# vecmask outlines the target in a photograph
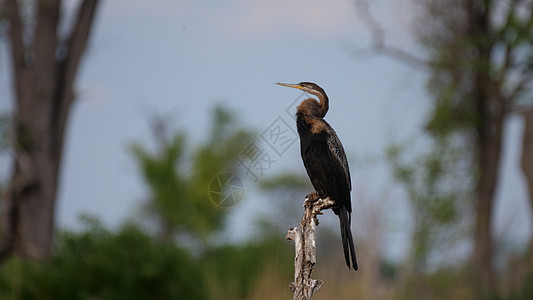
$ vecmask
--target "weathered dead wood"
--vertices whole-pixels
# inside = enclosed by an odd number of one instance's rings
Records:
[[[319,199],[313,202],[306,198],[304,205],[304,214],[300,223],[300,229],[294,227],[289,229],[285,238],[294,241],[295,245],[295,269],[294,282],[290,283],[290,287],[294,300],[310,300],[315,292],[318,291],[323,284],[323,281],[319,279],[312,279],[311,277],[316,261],[316,236],[315,232],[318,221],[317,215],[322,214],[321,211],[332,207],[335,203],[329,198],[323,199]]]

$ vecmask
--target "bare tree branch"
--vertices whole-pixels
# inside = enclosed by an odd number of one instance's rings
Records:
[[[85,49],[90,34],[91,26],[99,0],[84,0],[79,9],[77,20],[72,29],[67,43],[68,51],[67,57],[65,58],[64,67],[65,76],[68,81],[65,86],[73,86],[73,80],[79,66],[80,61]]]
[[[533,1],[530,1],[529,4],[528,18],[529,20],[528,25],[532,25],[533,23],[533,19],[532,21],[533,15]]]
[[[6,15],[9,22],[9,29],[10,45],[12,53],[12,59],[14,74],[13,80],[17,94],[26,93],[24,82],[26,81],[28,72],[25,59],[25,46],[23,40],[23,26],[19,12],[18,4],[16,0],[5,0],[2,4],[2,12]],[[2,232],[0,250],[0,265],[12,253],[19,237],[19,232],[17,224],[19,216],[19,207],[20,203],[14,200],[13,196],[18,189],[23,189],[26,184],[24,178],[17,177],[16,180],[12,180],[8,186],[3,192],[2,199],[2,203],[4,207],[1,217],[2,224],[1,225]],[[20,165],[23,158],[15,154],[15,168],[24,167]],[[21,97],[17,97],[18,105],[23,105],[24,99]],[[13,140],[13,142],[17,148],[18,139]]]
[[[322,280],[311,279],[311,277],[316,261],[316,237],[315,230],[318,223],[317,215],[323,210],[333,207],[334,203],[329,197],[325,199],[319,199],[314,202],[307,200],[304,203],[305,212],[300,223],[300,229],[296,228],[290,228],[285,238],[295,242],[295,269],[294,282],[290,283],[290,287],[294,300],[310,300],[315,292],[318,291],[323,284]]]
[[[512,21],[515,16],[515,10],[520,0],[511,0],[510,3],[510,5],[507,10],[505,25],[504,24],[503,29],[505,29],[509,27]]]
[[[376,52],[395,59],[412,67],[421,68],[427,68],[429,63],[426,61],[408,52],[385,43],[385,30],[373,16],[370,10],[369,3],[365,0],[355,0],[356,10],[360,19],[371,33],[371,38],[372,40],[370,46],[362,49],[352,44],[349,45],[349,52],[353,57],[358,58],[362,56],[367,56]]]
[[[54,70],[55,58],[58,41],[58,36],[57,31],[59,20],[60,0],[39,0],[38,5],[35,30],[34,35],[33,50],[35,54],[35,60],[40,66],[34,69],[38,72],[47,72],[49,76],[42,76],[45,74],[40,74],[39,82],[35,83],[41,86],[50,86],[55,79],[55,72],[50,74],[50,70]],[[46,91],[52,93],[54,91]]]
[[[13,61],[19,66],[23,66],[24,59],[24,45],[22,37],[22,24],[21,19],[19,14],[18,5],[16,0],[5,0],[3,7],[10,24],[9,27],[10,43],[14,57]]]
[[[59,68],[59,76],[61,77],[58,81],[60,85],[59,90],[61,94],[55,99],[60,102],[55,105],[55,117],[52,119],[56,121],[55,125],[58,129],[58,132],[62,134],[56,138],[57,142],[54,144],[58,146],[57,151],[61,151],[62,147],[63,135],[68,113],[74,97],[73,89],[77,71],[79,67],[81,59],[86,47],[90,34],[91,26],[99,0],[84,0],[79,9],[78,16],[66,43],[67,53],[65,58],[58,60]]]
[[[498,81],[501,83],[506,76],[508,70],[512,64],[512,59],[514,50],[514,46],[510,43],[506,43],[504,51],[504,61],[500,73],[499,71],[500,77]],[[515,10],[518,0],[512,0],[507,12],[506,20],[504,24],[500,30],[498,35],[501,36],[509,27],[515,15]]]
[[[531,78],[528,76],[524,76],[515,86],[514,88],[507,97],[505,101],[508,103],[506,104],[512,104],[513,101],[515,101],[519,94],[524,91],[524,89],[527,83],[531,81]]]
[[[9,20],[9,32],[11,51],[13,56],[12,60],[15,79],[17,83],[17,92],[21,92],[23,88],[20,83],[25,75],[26,71],[25,58],[25,47],[22,36],[22,23],[21,18],[19,12],[18,5],[16,0],[5,0],[4,5],[4,10],[8,20]]]
[[[499,71],[500,76],[498,80],[499,83],[502,83],[505,78],[506,78],[507,74],[507,72],[512,64],[513,64],[512,60],[513,56],[512,54],[514,49],[513,45],[507,43],[505,44],[504,55],[504,61],[502,66],[500,72]]]
[[[363,23],[368,29],[372,33],[372,37],[374,41],[374,44],[378,45],[382,45],[384,40],[385,35],[385,31],[381,25],[381,24],[376,21],[371,12],[367,1],[363,0],[356,0],[355,2],[357,9],[358,14]]]

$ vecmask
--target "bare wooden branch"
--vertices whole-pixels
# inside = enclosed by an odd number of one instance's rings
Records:
[[[530,27],[533,23],[533,19],[532,21],[533,15],[533,1],[531,1],[530,3],[529,1],[529,6],[528,10],[527,19],[529,19],[528,23],[528,27]]]
[[[63,44],[67,49],[67,56],[58,61],[59,69],[59,73],[61,86],[58,88],[61,94],[56,98],[60,103],[55,104],[55,115],[53,119],[57,128],[57,132],[60,133],[56,138],[57,151],[61,151],[62,147],[64,130],[67,120],[67,116],[70,110],[70,107],[74,99],[74,93],[73,91],[75,78],[80,65],[80,62],[85,51],[92,27],[92,23],[100,0],[85,0],[80,5],[76,22],[73,26],[67,41]]]
[[[359,18],[368,29],[370,31],[372,40],[370,46],[366,48],[360,48],[354,45],[349,45],[349,54],[357,58],[363,57],[372,54],[379,53],[397,60],[410,66],[413,67],[425,69],[429,66],[429,62],[408,52],[385,43],[385,30],[373,16],[370,10],[368,2],[365,0],[356,0],[355,2]]]
[[[317,215],[322,214],[320,211],[333,207],[334,203],[330,198],[323,199],[319,199],[315,201],[311,201],[307,198],[304,204],[304,214],[300,223],[300,229],[294,227],[289,229],[285,238],[294,241],[295,245],[295,269],[294,282],[290,283],[290,287],[294,300],[310,300],[315,292],[318,291],[323,284],[323,281],[319,279],[312,279],[311,277],[316,261],[316,236],[315,232],[318,221]]]
[[[16,82],[16,86],[15,86],[17,94],[21,94],[25,91],[25,87],[23,83],[26,78],[28,71],[26,67],[25,56],[25,45],[23,39],[23,26],[19,11],[17,0],[6,0],[3,4],[2,9],[9,23],[9,38],[11,50],[14,75]],[[22,101],[22,98],[17,98],[17,101]]]
[[[505,42],[503,46],[504,48],[503,61],[500,69],[498,73],[499,77],[497,80],[497,84],[501,86],[503,85],[505,80],[512,76],[510,73],[514,68],[521,67],[524,63],[517,63],[515,59],[520,47],[520,43]],[[507,32],[508,32],[513,23],[513,21],[517,16],[519,8],[517,8],[521,1],[517,0],[512,0],[507,9],[505,22],[498,31],[497,36],[503,36]],[[515,100],[515,96],[519,93],[526,82],[532,80],[528,74],[522,74],[523,78],[520,82],[505,100],[509,103]],[[525,18],[527,23],[526,28],[530,28],[532,24],[531,15]],[[530,13],[533,13],[533,1],[532,4]]]
[[[3,5],[4,12],[8,19],[10,24],[9,27],[10,44],[13,57],[14,55],[13,61],[16,66],[22,66],[23,62],[24,45],[22,37],[22,22],[19,14],[18,5],[16,0],[6,0]]]
[[[39,66],[32,69],[38,78],[34,84],[38,85],[41,89],[41,93],[54,93],[53,84],[56,81],[55,62],[56,51],[58,43],[58,35],[57,33],[60,15],[60,8],[61,4],[59,0],[38,0],[35,24],[33,35],[33,43],[30,45],[34,62]]]
[[[531,76],[529,76],[525,75],[524,77],[520,79],[520,80],[515,86],[508,96],[506,100],[509,103],[516,100],[520,93],[523,92],[526,85],[531,80]]]

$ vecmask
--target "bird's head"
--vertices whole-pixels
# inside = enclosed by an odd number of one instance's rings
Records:
[[[314,83],[310,82],[302,82],[295,84],[279,83],[275,83],[278,85],[293,88],[299,89],[305,92],[319,97],[325,95],[325,92],[321,87]]]
[[[321,87],[314,83],[310,82],[301,82],[296,84],[276,83],[278,85],[298,89],[315,96],[319,99],[318,104],[315,99],[311,98],[304,100],[298,107],[298,111],[307,111],[308,114],[319,117],[323,118],[326,114],[329,108],[329,100],[325,92]]]

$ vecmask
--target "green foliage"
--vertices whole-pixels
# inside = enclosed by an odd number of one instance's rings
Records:
[[[209,186],[214,177],[225,171],[233,171],[236,166],[235,158],[251,139],[251,132],[237,127],[232,112],[218,105],[213,112],[213,121],[207,141],[195,147],[189,147],[186,135],[183,131],[175,133],[171,138],[166,138],[166,132],[155,132],[156,137],[164,137],[158,139],[157,152],[150,151],[138,143],[131,144],[130,150],[137,160],[140,169],[150,192],[150,198],[148,204],[148,209],[150,216],[156,219],[160,225],[160,237],[167,240],[173,238],[177,233],[187,234],[192,237],[203,239],[210,233],[220,227],[226,214],[229,210],[219,207],[209,199]]]
[[[263,179],[259,183],[259,188],[268,200],[268,206],[263,210],[260,219],[256,221],[256,225],[265,235],[275,235],[279,236],[284,234],[288,228],[293,227],[295,222],[300,219],[303,211],[302,206],[306,195],[314,190],[308,178],[304,174],[284,173]]]
[[[112,232],[102,227],[98,220],[85,218],[86,229],[79,233],[64,231],[59,234],[57,247],[51,260],[42,264],[14,258],[0,271],[0,299],[75,299],[205,299],[206,297],[200,270],[186,251],[170,243],[156,243],[148,234],[131,224],[123,226],[118,232]]]
[[[418,37],[429,53],[429,72],[428,89],[434,101],[434,105],[427,122],[427,129],[430,134],[440,137],[456,133],[469,135],[488,121],[487,117],[499,111],[493,107],[498,102],[506,102],[510,107],[501,107],[504,113],[518,103],[520,96],[526,94],[531,87],[520,82],[532,81],[531,62],[533,58],[533,23],[526,12],[525,1],[512,1],[508,3],[502,1],[470,1],[460,0],[453,3],[434,0],[423,0],[427,16],[421,20],[418,29]]]
[[[419,19],[418,36],[428,53],[429,78],[427,88],[434,103],[426,124],[427,132],[433,140],[433,153],[425,154],[407,164],[395,164],[396,178],[406,186],[412,199],[425,199],[421,201],[413,200],[416,227],[429,236],[440,238],[452,231],[455,224],[460,221],[464,224],[466,219],[474,220],[474,249],[477,273],[472,276],[491,278],[494,273],[492,265],[493,246],[491,228],[492,210],[500,160],[502,143],[505,139],[504,120],[514,109],[530,106],[520,99],[530,97],[533,79],[531,64],[533,57],[533,27],[531,5],[530,1],[478,1],[462,0],[454,1],[422,0],[426,17]],[[475,209],[476,216],[464,217],[469,209]],[[417,213],[427,214],[428,219],[416,218]],[[494,286],[484,286],[483,289],[499,289]],[[475,204],[466,209],[464,203],[475,203]]]
[[[192,227],[190,218],[199,213],[192,202],[182,200],[187,191],[187,182],[178,169],[183,162],[183,157],[185,136],[181,133],[176,135],[163,147],[158,155],[154,156],[137,144],[132,145],[131,150],[137,158],[142,167],[144,178],[150,189],[151,198],[153,207],[160,218],[169,226],[179,226]],[[181,209],[176,207],[181,204]]]
[[[214,290],[223,295],[226,295],[225,299],[246,299],[251,291],[257,284],[263,270],[267,267],[279,270],[279,274],[286,278],[286,282],[289,282],[293,271],[293,247],[281,239],[270,238],[241,246],[228,245],[210,249],[204,255],[202,259],[202,264],[206,275],[206,279]]]
[[[292,274],[293,249],[291,245],[282,239],[263,239],[240,246],[226,245],[208,248],[201,256],[192,256],[188,249],[178,247],[173,243],[159,242],[152,236],[135,225],[128,223],[115,232],[104,228],[96,219],[84,217],[84,230],[79,232],[63,231],[59,234],[55,251],[50,261],[39,263],[17,258],[12,259],[6,263],[0,271],[0,299],[214,299],[246,299],[259,284],[265,269],[275,270],[275,276],[282,277],[283,282],[290,282]]]
[[[252,139],[252,131],[237,126],[234,114],[221,106],[216,106],[213,112],[213,123],[210,130],[211,134],[207,141],[194,149],[193,154],[190,158],[193,164],[189,174],[190,191],[189,191],[191,199],[200,205],[204,213],[204,218],[199,220],[204,224],[197,224],[200,226],[204,225],[202,233],[208,233],[212,230],[221,226],[223,216],[228,213],[229,209],[213,208],[214,204],[208,197],[210,182],[218,175],[224,172],[237,173],[236,169],[238,165],[236,158],[238,155]]]
[[[460,98],[454,99],[451,97],[458,97],[452,91],[453,87],[449,87],[441,92],[441,97],[435,103],[426,125],[426,130],[438,138],[444,138],[455,132],[469,132],[476,123],[477,121],[475,109],[471,103]]]
[[[281,190],[297,190],[299,191],[307,189],[312,189],[312,186],[310,184],[309,179],[302,175],[298,175],[290,173],[284,173],[277,176],[264,179],[259,182],[259,188],[264,191]]]
[[[458,269],[446,267],[438,269],[423,275],[411,276],[407,278],[400,295],[395,299],[414,299],[418,298],[425,299],[479,299],[479,295],[476,295],[474,290],[469,288],[472,283],[471,266],[464,266]],[[422,291],[416,289],[421,289],[420,283],[423,282],[424,284]]]
[[[405,187],[411,206],[414,224],[414,231],[412,235],[412,256],[416,267],[423,271],[427,263],[428,256],[434,251],[438,251],[446,241],[442,239],[445,231],[448,236],[454,229],[454,224],[460,223],[460,202],[467,194],[457,183],[464,175],[459,170],[455,170],[456,181],[448,179],[455,164],[449,164],[448,161],[457,159],[453,151],[447,151],[450,147],[442,145],[448,141],[440,140],[440,144],[435,147],[429,147],[431,151],[415,155],[406,151],[404,147],[397,144],[390,146],[387,153],[388,159],[393,169],[394,178]]]
[[[513,291],[509,296],[508,299],[511,300],[521,300],[532,299],[533,297],[533,272],[529,271],[529,273],[525,275],[522,285],[517,291]]]

